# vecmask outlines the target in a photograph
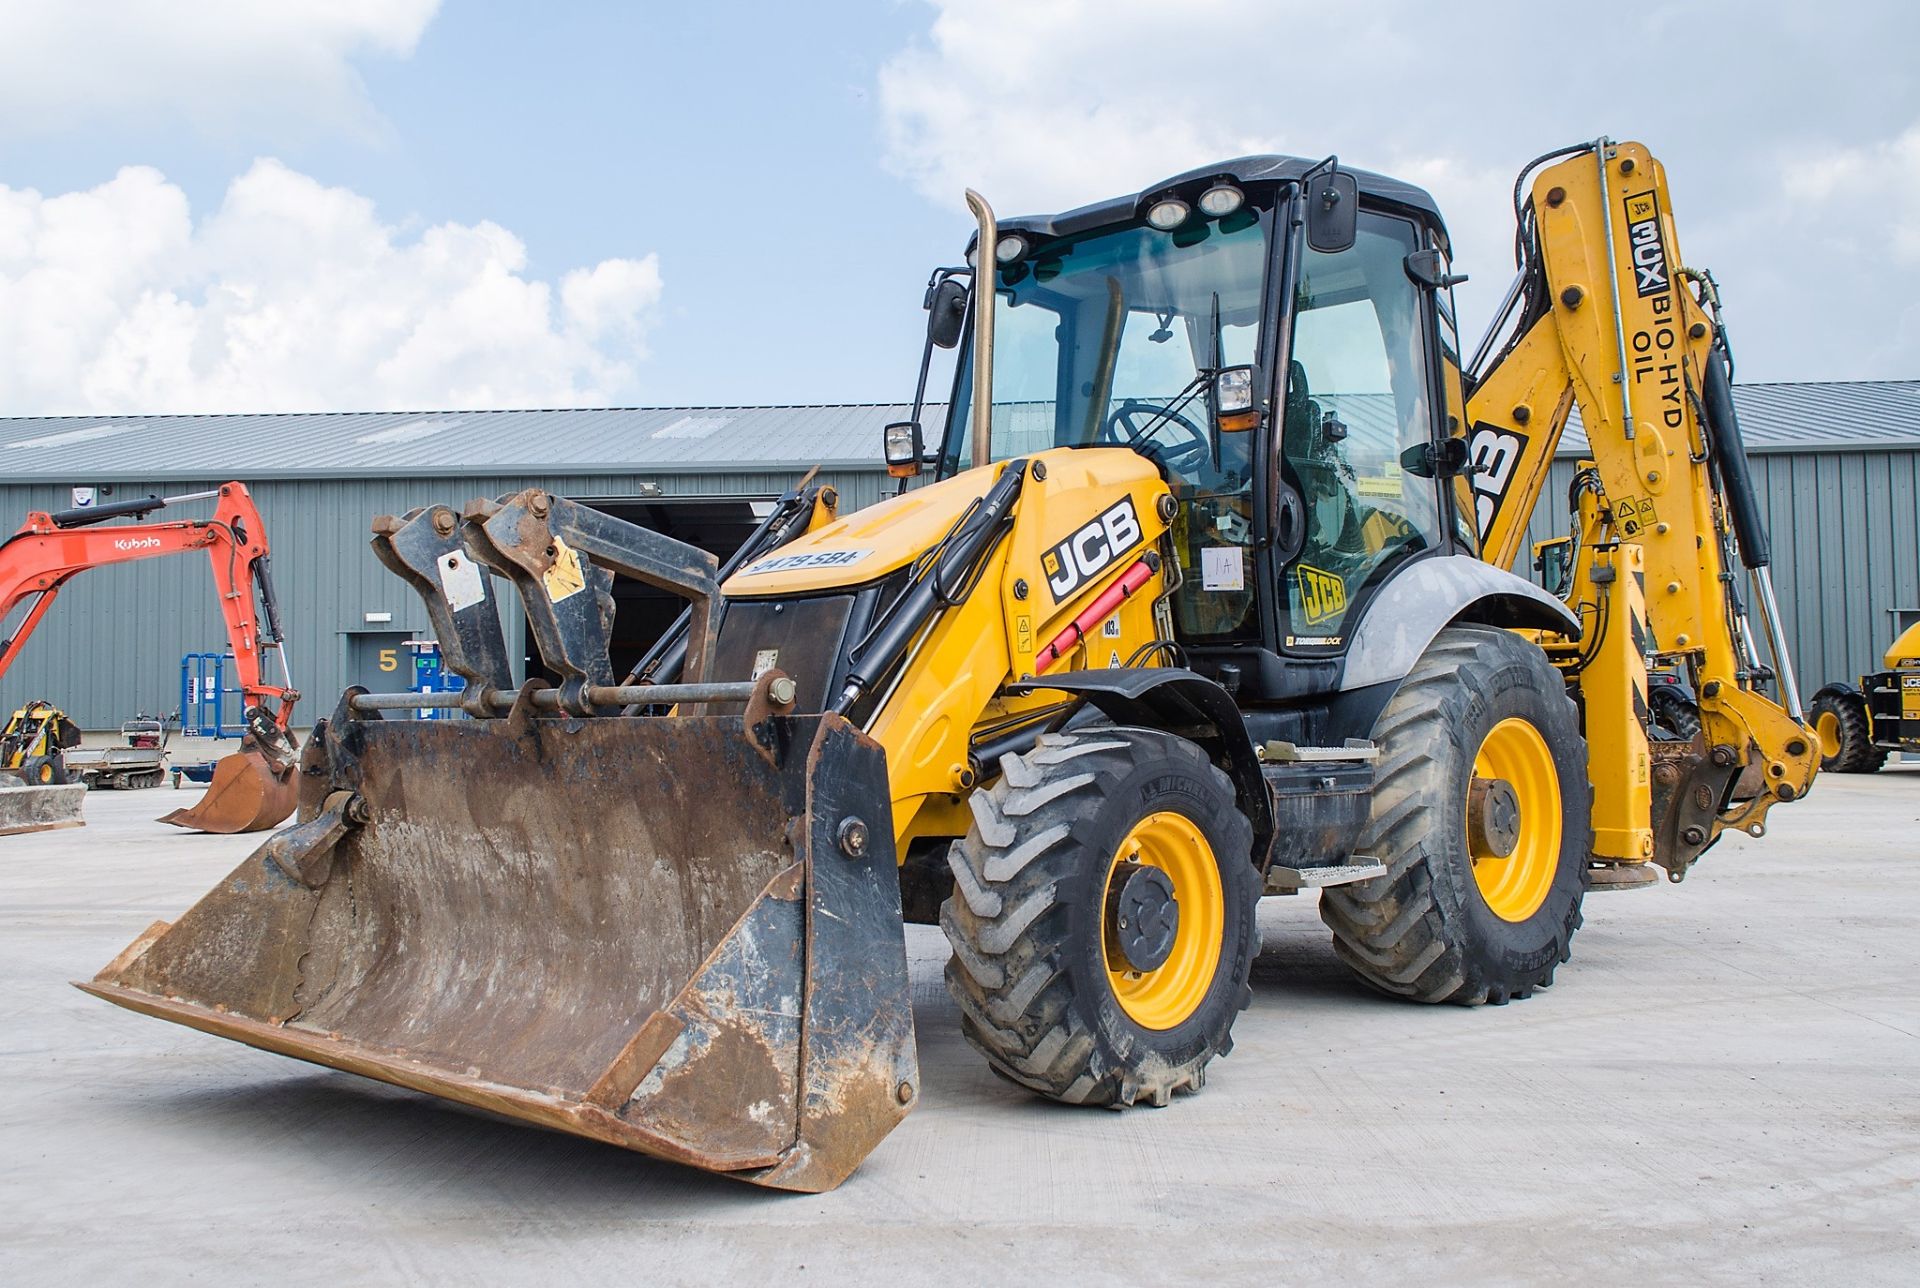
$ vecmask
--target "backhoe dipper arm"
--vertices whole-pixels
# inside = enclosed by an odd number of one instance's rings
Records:
[[[285,731],[299,694],[292,688],[269,571],[269,546],[264,523],[243,483],[229,482],[212,491],[168,498],[152,497],[90,509],[30,513],[19,529],[0,546],[0,621],[29,599],[33,600],[12,637],[0,642],[0,676],[6,671],[67,581],[91,568],[201,550],[207,555],[246,707],[268,709],[274,724]],[[217,500],[212,519],[95,527],[117,517],[142,516],[171,505],[202,499]],[[281,656],[282,685],[263,681],[262,653],[269,648]]]
[[[1579,645],[1549,650],[1582,693],[1593,756],[1597,859],[1622,863],[1659,861],[1675,880],[1727,825],[1760,834],[1767,807],[1805,794],[1817,769],[1817,745],[1800,720],[1799,699],[1773,599],[1766,540],[1730,395],[1731,360],[1712,277],[1682,267],[1664,169],[1642,144],[1601,141],[1549,155],[1518,218],[1520,275],[1468,376],[1467,480],[1487,561],[1508,568],[1517,557],[1573,405],[1578,402],[1592,460],[1578,486],[1571,604],[1586,625]],[[1704,731],[1690,743],[1648,736],[1647,661],[1682,668],[1693,682]],[[1772,666],[1761,663],[1734,570],[1736,559],[1749,570],[1771,648]],[[1489,345],[1515,314],[1505,346],[1482,366]],[[1777,679],[1779,701],[1765,690]]]

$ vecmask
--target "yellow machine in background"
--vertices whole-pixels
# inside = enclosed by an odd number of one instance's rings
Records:
[[[1712,278],[1682,267],[1663,169],[1638,145],[1600,140],[1543,157],[1519,217],[1520,274],[1477,355],[1460,362],[1445,223],[1425,191],[1327,159],[1240,157],[1077,211],[1003,221],[969,192],[979,229],[966,265],[933,274],[921,392],[934,348],[963,346],[937,447],[914,417],[886,429],[885,454],[902,494],[841,518],[829,490],[804,480],[729,563],[539,490],[375,520],[374,552],[421,594],[458,695],[346,693],[305,748],[300,816],[191,910],[141,936],[84,988],[120,1005],[249,1043],[751,1181],[801,1191],[837,1185],[918,1100],[903,920],[940,923],[953,951],[945,973],[966,1036],[1001,1076],[1058,1102],[1121,1107],[1199,1090],[1247,1001],[1260,895],[1316,891],[1339,956],[1375,990],[1423,1002],[1498,1003],[1531,995],[1568,959],[1587,889],[1680,877],[1728,827],[1759,835],[1770,806],[1805,795],[1817,765],[1779,635]],[[1572,407],[1579,404],[1592,458],[1576,492],[1564,600],[1508,570]],[[621,574],[686,599],[682,622],[625,678],[610,669],[611,585]],[[496,606],[508,580],[555,682],[514,683]],[[1698,695],[1688,719],[1649,706],[1650,664]],[[461,707],[470,720],[417,720],[433,704]]]
[[[1816,693],[1812,705],[1824,770],[1851,773],[1876,773],[1894,751],[1920,758],[1920,620],[1902,630],[1885,652],[1882,671],[1861,676],[1856,686],[1839,683],[1829,684]]]
[[[61,710],[45,700],[34,700],[15,710],[0,733],[0,772],[9,773],[32,785],[55,785],[69,782],[69,777],[63,755],[63,751],[80,745],[81,731]]]

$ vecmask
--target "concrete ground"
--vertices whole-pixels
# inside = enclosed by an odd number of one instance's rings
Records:
[[[85,829],[0,839],[0,1278],[9,1284],[459,1282],[1142,1284],[1368,1280],[1375,1283],[1920,1283],[1920,764],[1868,777],[1825,777],[1807,802],[1776,810],[1768,840],[1726,839],[1683,886],[1592,896],[1573,962],[1548,993],[1499,1009],[1422,1008],[1374,998],[1342,974],[1307,898],[1267,901],[1253,1003],[1204,1094],[1158,1111],[1079,1111],[1039,1102],[991,1076],[961,1039],[941,982],[939,931],[909,926],[924,1083],[922,1105],[838,1192],[780,1196],[263,1053],[115,1009],[73,990],[153,919],[174,917],[251,849],[251,838],[190,836],[148,821],[192,792],[92,793]]]

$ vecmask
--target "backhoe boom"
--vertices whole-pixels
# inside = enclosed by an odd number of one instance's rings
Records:
[[[1520,217],[1521,274],[1509,301],[1518,314],[1506,344],[1481,371],[1469,372],[1467,474],[1486,560],[1512,566],[1575,404],[1590,447],[1578,479],[1569,600],[1584,623],[1579,646],[1548,650],[1581,688],[1630,691],[1638,719],[1603,718],[1589,703],[1598,859],[1626,865],[1654,859],[1675,879],[1729,825],[1759,835],[1770,804],[1804,795],[1818,766],[1773,603],[1768,552],[1729,390],[1731,358],[1711,275],[1687,269],[1679,252],[1666,173],[1644,145],[1603,140],[1576,149],[1540,172]],[[1678,669],[1692,685],[1702,732],[1683,749],[1680,729],[1649,733],[1648,664]],[[1770,645],[1771,663],[1761,661],[1736,572],[1736,560],[1749,570]],[[1616,571],[1636,562],[1645,623],[1624,603]],[[1634,632],[1631,648],[1608,647],[1610,635]]]

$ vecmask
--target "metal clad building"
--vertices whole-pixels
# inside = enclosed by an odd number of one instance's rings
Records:
[[[370,517],[440,501],[453,504],[537,485],[717,546],[743,535],[752,502],[774,497],[815,463],[841,491],[843,513],[873,503],[889,486],[878,459],[881,426],[907,414],[901,405],[223,416],[0,419],[0,530],[11,531],[29,509],[65,509],[76,485],[113,489],[101,501],[196,491],[236,477],[249,485],[268,523],[296,681],[306,695],[297,719],[308,724],[392,642],[425,636],[425,616],[409,590],[377,564],[366,545]],[[1893,632],[1894,612],[1920,610],[1920,382],[1742,385],[1735,392],[1772,532],[1776,583],[1803,690],[1874,667]],[[207,571],[198,557],[175,557],[85,573],[71,583],[0,686],[0,702],[45,695],[90,728],[108,728],[137,710],[174,709],[183,652],[220,649],[223,637]],[[1566,530],[1565,498],[1583,442],[1575,425],[1554,465],[1529,535],[1538,540]],[[938,425],[943,409],[930,406],[923,420]]]
[[[431,637],[417,596],[376,561],[368,546],[370,519],[436,502],[454,505],[538,486],[637,518],[712,546],[744,538],[754,502],[775,498],[815,464],[840,491],[843,511],[874,503],[888,481],[879,458],[881,425],[907,415],[902,405],[821,407],[0,419],[0,532],[11,533],[30,510],[69,508],[74,487],[96,487],[98,503],[207,490],[233,478],[247,484],[267,524],[294,681],[304,695],[295,719],[303,727],[327,712],[347,683],[366,681],[387,649],[404,659],[403,641]],[[204,556],[192,553],[96,569],[71,580],[0,684],[0,703],[46,696],[89,729],[111,728],[137,711],[173,711],[178,704],[182,654],[222,650],[225,636]],[[145,521],[208,517],[211,501],[156,512]],[[515,652],[519,618],[509,613],[509,647]],[[18,610],[0,629],[17,627]]]

